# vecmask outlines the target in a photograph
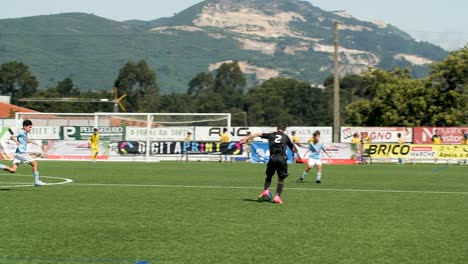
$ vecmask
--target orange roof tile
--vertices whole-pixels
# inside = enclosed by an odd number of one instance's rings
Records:
[[[19,112],[38,112],[31,109],[26,108],[6,103],[0,102],[0,118],[13,118],[15,117],[14,113]]]

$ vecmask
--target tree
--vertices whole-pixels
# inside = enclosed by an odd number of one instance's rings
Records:
[[[118,96],[125,94],[127,94],[127,102],[126,107],[128,112],[157,112],[159,108],[160,98],[160,93],[159,88],[156,83],[156,75],[154,71],[150,69],[145,61],[141,59],[138,63],[128,62],[119,70],[119,75],[114,84],[118,89]]]
[[[66,78],[58,83],[56,89],[60,97],[75,97],[80,95],[80,91],[79,89],[75,87],[73,82],[70,78]]]
[[[189,83],[189,87],[187,92],[195,111],[203,113],[212,112],[222,112],[234,114],[244,113],[243,105],[244,106],[243,98],[246,85],[246,80],[237,62],[230,63],[223,63],[216,71],[214,78],[212,73],[203,72],[196,75]],[[241,117],[236,116],[236,120],[232,120],[240,123]]]
[[[222,112],[226,111],[224,104],[222,95],[215,93],[214,88],[214,81],[212,73],[207,72],[203,72],[196,75],[189,83],[189,87],[187,91],[187,95],[194,107],[194,111],[199,112]]]
[[[346,110],[346,106],[358,99],[367,97],[365,93],[368,86],[362,76],[354,74],[345,75],[345,76],[339,80],[340,88],[339,86],[340,100],[340,120],[341,124],[349,123],[349,118],[348,113]],[[321,108],[315,111],[320,111],[321,120],[321,124],[324,125],[330,126],[333,124],[334,100],[334,76],[330,75],[325,79],[324,83],[325,89],[323,95],[321,99]]]
[[[187,91],[187,95],[195,97],[201,95],[201,94],[206,93],[214,89],[213,87],[214,81],[212,73],[209,73],[204,72],[197,74],[189,83],[189,87]]]
[[[181,94],[174,93],[167,95],[162,95],[161,98],[160,111],[158,112],[167,113],[184,113],[195,112],[193,105],[193,102],[189,95],[185,94]]]
[[[285,99],[283,95],[278,90],[273,87],[265,86],[260,85],[251,89],[246,97],[246,102],[248,111],[249,121],[250,125],[265,126],[276,126],[279,122],[283,123],[290,124],[293,118],[286,110],[284,104]]]
[[[248,111],[250,125],[265,125],[274,126],[281,122],[290,125],[319,125],[321,118],[320,114],[316,110],[320,108],[322,95],[322,90],[310,87],[310,84],[290,78],[272,78],[253,88],[248,92],[245,99]]]
[[[431,100],[431,106],[434,112],[430,122],[431,124],[439,126],[451,126],[464,125],[468,124],[468,45],[463,48],[451,52],[445,60],[430,65],[432,69],[426,83],[427,89],[434,90],[434,94]]]
[[[19,62],[14,61],[0,65],[0,90],[3,95],[10,95],[12,104],[17,104],[19,99],[32,96],[37,90],[38,84],[39,84],[35,76],[33,76],[26,64]]]
[[[397,69],[389,71],[379,69],[371,70],[364,74],[363,81],[369,85],[366,89],[365,93],[369,98],[365,98],[354,101],[346,107],[347,112],[349,116],[348,121],[350,125],[361,126],[417,126],[426,125],[433,112],[429,102],[432,94],[431,91],[425,88],[422,81],[412,78],[411,73],[408,69]]]
[[[226,108],[231,108],[233,107],[238,108],[242,107],[242,99],[246,85],[246,80],[244,74],[243,74],[237,61],[230,63],[224,63],[217,69],[215,78],[213,86],[213,92],[221,95],[224,104]]]
[[[218,94],[213,91],[209,91],[198,96],[195,102],[197,112],[205,113],[224,112],[228,109],[226,107],[224,104],[222,95]]]

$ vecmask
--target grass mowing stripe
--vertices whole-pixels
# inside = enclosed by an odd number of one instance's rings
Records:
[[[147,187],[170,188],[187,188],[210,189],[259,189],[260,187],[233,186],[201,186],[179,185],[162,185],[140,184],[94,184],[78,183],[74,183],[68,186],[78,185],[81,186],[94,186],[117,187]],[[344,192],[374,192],[397,193],[408,193],[431,194],[455,194],[468,195],[468,192],[459,192],[437,191],[425,191],[403,190],[376,190],[354,189],[326,189],[304,188],[296,188],[284,188],[288,190],[311,191],[321,191]]]

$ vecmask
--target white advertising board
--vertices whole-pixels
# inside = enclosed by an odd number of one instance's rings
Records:
[[[341,127],[340,140],[341,143],[350,143],[352,139],[354,133],[358,134],[360,139],[363,132],[367,132],[373,143],[398,143],[398,138],[396,134],[401,133],[404,142],[412,142],[413,136],[413,129],[405,127]]]

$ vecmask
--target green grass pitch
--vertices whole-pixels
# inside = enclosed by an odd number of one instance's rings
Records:
[[[292,164],[282,197],[285,204],[260,203],[255,200],[262,190],[265,164],[201,162],[178,163],[174,162],[147,163],[143,162],[63,162],[39,161],[41,179],[49,183],[60,183],[69,178],[73,183],[50,185],[37,188],[30,186],[33,180],[29,166],[21,166],[17,174],[12,175],[2,171],[0,175],[0,263],[30,264],[57,263],[204,263],[357,263],[361,264],[390,263],[426,264],[431,263],[468,263],[468,166],[374,164],[370,165],[325,165],[321,184],[315,184],[315,170],[311,170],[303,184],[294,183],[304,168],[305,164]],[[276,175],[272,187],[276,189]]]

